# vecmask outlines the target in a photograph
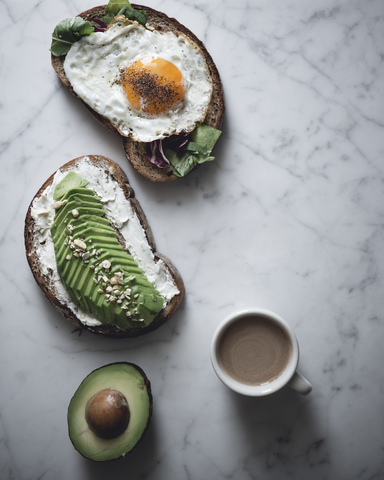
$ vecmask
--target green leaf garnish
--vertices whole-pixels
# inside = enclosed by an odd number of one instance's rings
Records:
[[[130,2],[127,0],[110,0],[108,4],[105,9],[105,15],[108,16],[112,15],[113,17],[116,16],[121,9],[126,6],[130,6]]]
[[[135,21],[144,26],[145,26],[146,22],[146,11],[144,10],[136,10],[130,5],[122,8],[118,13],[118,15],[123,15],[127,17],[129,19]]]
[[[129,19],[135,21],[144,26],[145,26],[146,22],[146,11],[142,10],[138,11],[133,8],[128,0],[110,0],[108,4],[105,9],[105,16],[101,20],[106,23],[110,23],[114,17],[119,15],[123,15]]]
[[[55,27],[52,37],[52,41],[50,50],[53,55],[56,56],[66,55],[73,44],[74,43],[84,36],[87,36],[94,32],[94,27],[89,22],[85,21],[80,17],[75,17],[73,18],[69,18],[62,21]]]
[[[197,126],[191,134],[191,139],[184,148],[180,149],[178,152],[165,148],[164,153],[167,158],[173,167],[173,174],[179,177],[182,177],[186,175],[197,165],[214,160],[215,157],[210,155],[214,146],[221,134],[221,131],[204,124],[198,124]]]

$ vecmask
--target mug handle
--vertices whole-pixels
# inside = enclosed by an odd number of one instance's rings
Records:
[[[291,379],[288,383],[287,385],[291,387],[294,390],[304,395],[306,395],[310,393],[312,389],[312,386],[306,378],[301,374],[297,371],[296,371]]]

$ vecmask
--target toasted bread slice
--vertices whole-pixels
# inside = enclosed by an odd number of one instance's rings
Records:
[[[169,17],[165,14],[149,7],[132,4],[132,7],[138,10],[145,10],[147,14],[147,25],[151,25],[156,30],[162,32],[172,31],[176,34],[183,34],[198,46],[205,59],[212,81],[213,87],[213,91],[211,99],[204,122],[213,128],[220,129],[225,111],[224,97],[222,84],[219,73],[213,60],[203,44],[191,31],[181,24],[175,19]],[[179,178],[172,173],[173,168],[160,168],[150,162],[147,156],[147,144],[142,142],[135,141],[128,137],[122,137],[117,130],[108,119],[97,113],[93,109],[83,102],[85,106],[94,117],[99,122],[123,140],[123,147],[128,160],[135,169],[145,177],[150,180],[156,182],[168,182]],[[51,61],[54,69],[59,78],[65,86],[69,88],[74,95],[77,96],[73,90],[63,68],[65,56],[56,57],[51,54]],[[105,5],[92,8],[79,14],[84,20],[91,21],[95,18],[99,18],[104,15]]]
[[[123,170],[113,161],[103,156],[92,155],[84,157],[79,157],[65,164],[44,183],[35,196],[30,205],[26,216],[24,236],[27,259],[35,280],[49,301],[72,323],[76,326],[94,333],[116,338],[133,337],[145,334],[156,329],[163,324],[175,313],[183,298],[185,291],[183,281],[176,268],[169,259],[157,252],[152,232],[144,213],[138,201],[134,197],[134,193]],[[149,325],[144,327],[133,326],[123,330],[114,325],[110,326],[102,324],[94,318],[95,322],[84,320],[84,316],[71,300],[62,283],[58,274],[55,260],[45,264],[41,257],[46,258],[46,254],[53,251],[53,247],[49,250],[51,241],[49,230],[50,224],[53,220],[53,199],[49,198],[45,201],[46,215],[51,212],[52,221],[47,220],[44,239],[41,235],[41,227],[38,223],[34,205],[40,199],[49,197],[49,190],[53,190],[54,177],[57,172],[66,173],[79,168],[80,162],[87,162],[92,166],[97,167],[107,179],[115,184],[116,189],[121,189],[144,233],[143,238],[147,243],[148,251],[172,285],[172,294],[166,298],[163,308]],[[126,238],[122,237],[121,229],[111,222],[111,226],[115,229],[119,242],[127,253],[135,254],[126,247]],[[141,267],[146,275],[145,268]]]

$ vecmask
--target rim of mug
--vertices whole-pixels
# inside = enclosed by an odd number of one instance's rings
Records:
[[[279,390],[289,382],[295,373],[299,360],[299,347],[297,339],[290,325],[281,317],[275,313],[266,309],[258,308],[248,308],[230,314],[217,326],[212,339],[211,346],[211,363],[216,374],[223,384],[238,393],[249,396],[263,396],[271,394]],[[265,384],[259,385],[246,385],[239,382],[228,375],[221,366],[218,357],[218,346],[221,338],[224,332],[231,324],[240,319],[250,315],[261,316],[278,323],[284,330],[290,340],[292,349],[291,356],[289,363],[285,370],[275,379]]]

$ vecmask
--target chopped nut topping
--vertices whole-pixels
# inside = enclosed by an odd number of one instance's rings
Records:
[[[71,255],[68,254],[66,257],[66,260],[71,260]]]
[[[47,216],[49,215],[49,211],[45,211],[44,212],[40,212],[39,211],[38,216]]]
[[[116,272],[115,275],[115,277],[117,281],[120,285],[123,285],[124,283],[124,279],[123,272]]]
[[[113,285],[117,285],[118,281],[116,277],[112,277],[110,280],[110,283]]]
[[[109,281],[108,277],[104,275],[102,278],[105,283],[109,283]]]
[[[106,289],[106,290],[108,293],[112,292],[112,287],[110,286],[109,285]]]
[[[101,263],[101,267],[102,267],[107,271],[109,270],[111,266],[111,262],[109,260],[105,260]]]
[[[90,254],[89,252],[85,252],[83,255],[83,260],[88,260],[90,258]]]
[[[75,239],[73,242],[74,245],[80,249],[84,251],[85,251],[87,247],[85,243],[84,241],[83,243],[83,241],[79,239]]]
[[[58,201],[53,204],[53,208],[56,210],[61,208],[62,207],[64,203],[62,201]]]
[[[103,292],[104,294],[104,290],[100,288],[99,290],[98,288],[98,293],[102,294]]]
[[[79,216],[79,213],[77,209],[73,209],[72,212],[73,217],[76,218]]]

